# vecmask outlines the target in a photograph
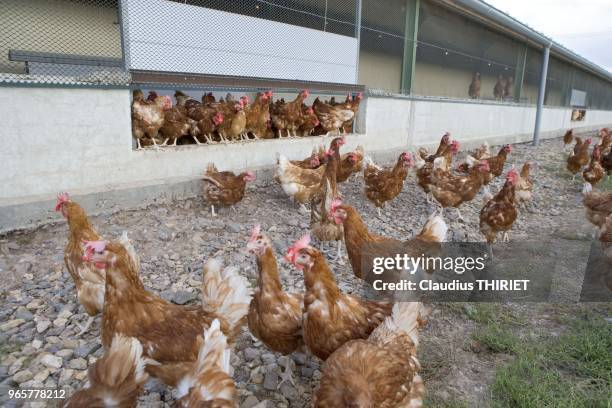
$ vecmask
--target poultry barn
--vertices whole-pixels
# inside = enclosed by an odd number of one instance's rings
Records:
[[[0,231],[36,225],[54,218],[43,210],[58,191],[69,190],[86,194],[94,205],[104,196],[105,207],[132,207],[171,198],[189,197],[200,193],[199,178],[207,163],[222,160],[224,169],[253,169],[261,174],[260,180],[270,178],[279,151],[293,161],[323,143],[330,135],[348,134],[348,147],[362,146],[374,159],[389,161],[400,150],[435,146],[438,135],[451,131],[465,147],[520,142],[559,136],[569,127],[586,132],[612,124],[612,81],[608,72],[553,41],[548,53],[549,39],[480,1],[389,0],[381,3],[363,0],[316,0],[221,2],[215,1],[69,0],[7,0],[0,18],[7,34],[0,39],[0,78],[3,109],[9,119],[2,134],[6,168],[2,182]],[[182,29],[160,30],[174,21]],[[37,121],[26,120],[20,112],[28,111]],[[90,169],[87,177],[81,176],[84,168]],[[229,31],[220,27],[243,27]],[[45,183],[38,176],[44,171]]]
[[[3,112],[0,196],[0,260],[2,311],[0,322],[0,405],[8,406],[69,406],[295,408],[310,407],[602,407],[609,403],[612,333],[612,73],[482,0],[2,0],[0,8],[0,106]]]

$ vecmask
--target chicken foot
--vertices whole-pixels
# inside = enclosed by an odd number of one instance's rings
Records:
[[[207,143],[212,144],[216,144],[219,142],[212,140],[212,136],[209,132],[209,134],[205,134],[204,136],[207,142]]]
[[[456,212],[457,219],[463,221],[464,221],[464,218],[463,218],[461,213],[458,207],[454,207]]]
[[[199,145],[203,145],[205,143],[201,143],[196,136],[192,135],[192,137],[198,146]]]
[[[211,215],[212,217],[216,217],[215,208],[214,210],[214,205],[211,205]]]
[[[293,370],[291,366],[295,364],[291,358],[283,358],[284,364],[279,365],[284,367],[280,375],[280,381],[277,387],[277,390],[281,388],[282,384],[288,380],[293,386],[293,387],[297,389],[297,386],[293,377]]]
[[[81,330],[77,335],[76,333],[75,337],[79,337],[83,335],[83,334],[87,332],[94,320],[94,316],[88,316],[88,319],[84,326],[78,326],[82,329]]]

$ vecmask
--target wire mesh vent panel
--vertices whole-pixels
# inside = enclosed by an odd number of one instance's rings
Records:
[[[118,16],[118,5],[116,0],[2,0],[2,12],[0,18],[2,29],[0,36],[0,82],[11,83],[36,83],[86,85],[127,85],[130,79],[123,69],[120,27]]]
[[[122,6],[126,52],[129,68],[136,70],[207,74],[212,75],[269,78],[354,84],[356,80],[358,51],[355,29],[356,0],[247,1],[242,2],[146,0],[122,0]]]

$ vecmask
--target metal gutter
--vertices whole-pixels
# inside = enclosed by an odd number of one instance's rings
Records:
[[[544,48],[552,44],[551,49],[552,53],[563,57],[597,75],[608,81],[612,82],[612,73],[561,45],[550,38],[536,31],[525,24],[481,0],[442,0],[442,2],[452,7],[465,9],[501,26],[502,26]]]

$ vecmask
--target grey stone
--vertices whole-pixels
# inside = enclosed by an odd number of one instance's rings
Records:
[[[77,357],[81,358],[85,358],[89,356],[89,355],[93,353],[101,347],[102,346],[98,343],[88,343],[86,344],[76,348],[74,351],[74,355]]]
[[[247,362],[252,361],[259,357],[261,352],[257,349],[255,348],[249,347],[243,350],[244,357]]]
[[[32,320],[34,316],[27,308],[22,306],[23,307],[19,307],[14,315],[15,319],[21,319],[26,321],[30,321]]]
[[[297,390],[289,383],[288,382],[284,382],[280,387],[281,394],[286,398],[291,401],[295,400],[299,398],[299,394]]]
[[[178,290],[172,297],[172,301],[176,304],[183,305],[191,301],[195,298],[194,293],[189,291],[183,290]]]
[[[274,371],[268,371],[265,375],[263,386],[266,390],[275,391],[277,388],[279,382],[279,378],[278,374]]]
[[[274,354],[268,353],[263,353],[265,354],[261,355],[261,358],[264,364],[271,364],[276,362],[276,358]]]
[[[240,232],[242,228],[241,228],[240,224],[235,223],[231,222],[226,224],[226,230],[230,232],[236,233]]]
[[[20,384],[30,380],[33,378],[33,373],[26,369],[27,370],[24,370],[20,371],[13,375],[13,379],[16,383]]]
[[[260,402],[259,401],[255,396],[251,395],[250,396],[246,398],[244,402],[239,406],[242,408],[252,408],[258,404]]]
[[[55,356],[50,354],[46,354],[41,358],[40,362],[47,367],[51,369],[57,369],[63,366],[63,361],[61,357]]]

